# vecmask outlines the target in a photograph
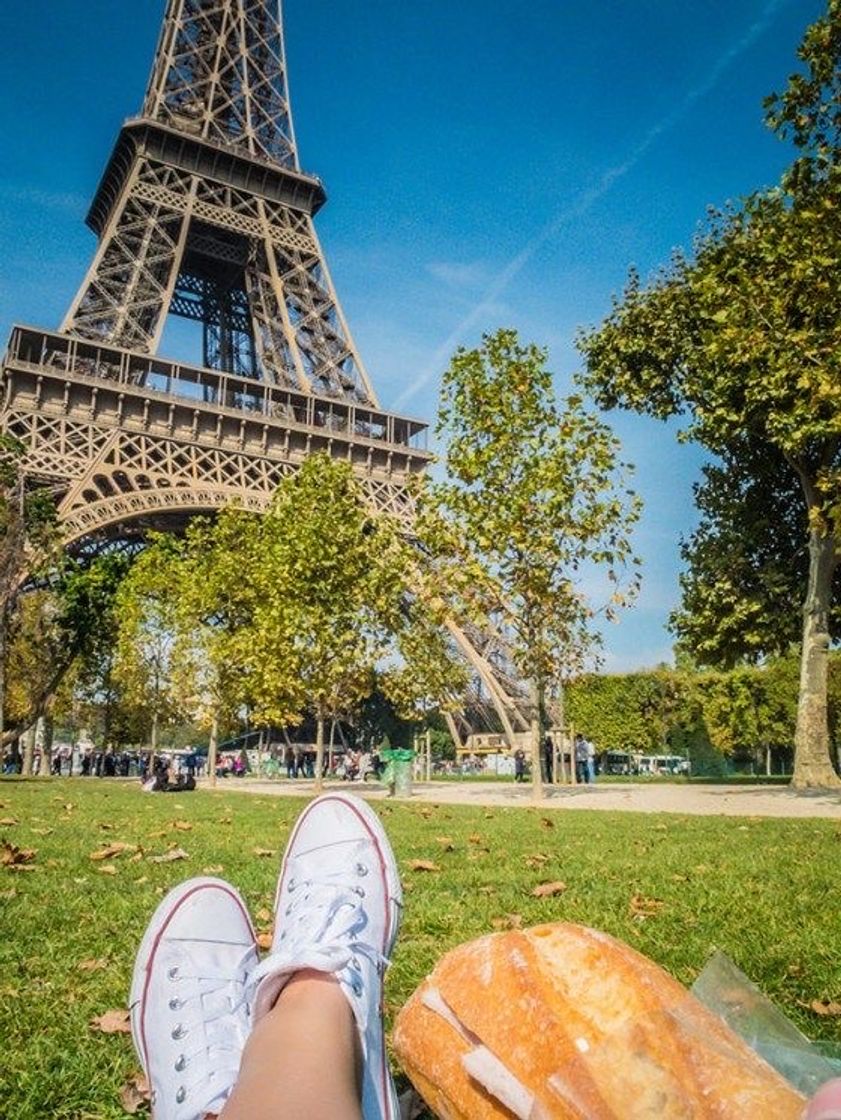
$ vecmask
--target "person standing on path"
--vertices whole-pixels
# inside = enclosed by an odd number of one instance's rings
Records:
[[[583,734],[579,733],[575,736],[574,751],[574,757],[576,772],[576,778],[579,784],[584,784],[587,780],[587,742],[584,738]]]
[[[595,756],[596,754],[594,745],[590,740],[585,740],[586,752],[586,762],[587,784],[594,784],[596,776],[595,765]]]
[[[517,748],[514,754],[514,774],[516,783],[525,781],[525,753],[522,748]]]

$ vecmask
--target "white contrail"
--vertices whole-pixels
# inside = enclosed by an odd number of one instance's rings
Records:
[[[610,190],[614,183],[634,169],[658,139],[673,128],[694,105],[711,91],[727,68],[765,32],[776,13],[791,0],[769,0],[761,14],[741,38],[718,59],[703,82],[689,90],[675,108],[660,121],[651,127],[623,163],[604,172],[594,186],[585,191],[569,206],[553,217],[508,263],[490,285],[478,303],[459,323],[434,353],[430,361],[413,384],[406,387],[393,403],[393,409],[399,410],[437,376],[463,338],[496,302],[512,280],[520,273],[537,251],[566,225],[581,217]]]

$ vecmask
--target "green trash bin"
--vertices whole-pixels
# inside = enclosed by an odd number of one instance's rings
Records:
[[[389,786],[389,795],[404,798],[410,797],[412,792],[412,772],[414,753],[412,749],[391,749],[381,751],[381,756],[387,764],[383,773],[383,781]]]

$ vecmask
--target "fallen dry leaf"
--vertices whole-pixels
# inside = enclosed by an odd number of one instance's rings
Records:
[[[478,888],[477,893],[487,895],[491,895],[497,893],[496,888],[490,885],[485,885]]]
[[[253,854],[258,857],[273,857],[277,854],[276,850],[266,849],[259,847],[255,847],[253,850]]]
[[[816,1014],[822,1017],[841,1017],[841,1003],[829,1000],[813,1000],[809,1005],[810,1009]]]
[[[93,861],[101,861],[116,857],[126,852],[134,852],[138,851],[137,845],[117,841],[110,844],[101,849],[89,854],[89,859]]]
[[[37,828],[31,828],[30,831],[32,834],[44,836],[51,834],[54,830],[48,827],[41,827]]]
[[[13,888],[0,892],[0,900],[4,901],[13,899],[17,894],[17,890],[14,888]]]
[[[99,971],[108,967],[108,960],[101,958],[94,958],[80,961],[76,966],[79,971],[88,972]]]
[[[539,868],[549,861],[549,856],[539,853],[535,853],[526,857],[525,863],[531,868]]]
[[[436,842],[441,846],[444,851],[455,851],[455,845],[451,837],[440,836],[436,838]]]
[[[413,859],[408,861],[407,865],[409,869],[413,871],[436,872],[441,869],[432,861],[420,859]]]
[[[149,857],[150,862],[159,863],[166,863],[181,860],[188,859],[189,855],[181,847],[175,847],[160,855]]]
[[[98,825],[99,829],[103,831],[112,831],[115,829],[115,825],[110,822],[99,822]]]
[[[117,867],[113,864],[104,864],[97,868],[97,872],[101,874],[112,876],[116,875],[118,872]]]
[[[209,875],[213,875],[223,873],[224,869],[223,865],[210,865],[203,868],[203,874]]]
[[[149,881],[148,876],[143,876],[134,880],[135,885],[143,885]]]
[[[555,825],[554,821],[547,817],[541,817],[540,824],[545,829],[554,829]]]
[[[522,915],[518,914],[508,914],[492,919],[491,924],[495,930],[503,930],[518,929],[522,928]]]
[[[33,849],[23,849],[16,845],[6,841],[0,847],[0,864],[9,867],[18,867],[29,864],[34,860],[37,854],[37,850]]]
[[[567,885],[561,881],[554,881],[540,884],[533,889],[531,893],[534,897],[548,897],[563,893],[567,890]]]
[[[256,938],[258,947],[263,950],[267,950],[271,949],[273,939],[273,935],[272,931],[265,931],[258,933]]]
[[[193,827],[192,823],[182,820],[175,820],[171,823],[171,827],[176,830],[183,831],[191,831]]]
[[[270,922],[274,916],[271,911],[264,907],[257,911],[254,918],[259,922]]]
[[[129,1011],[122,1009],[112,1009],[89,1021],[90,1029],[108,1034],[119,1033],[131,1033]]]
[[[472,844],[481,844],[485,841],[481,834],[474,833],[468,836],[468,842]]]
[[[122,1107],[127,1114],[134,1115],[151,1100],[150,1086],[144,1074],[137,1072],[121,1087],[119,1096]]]
[[[0,826],[9,827],[17,825],[20,822],[14,818],[8,817],[6,818],[0,819]]]
[[[648,898],[639,894],[634,894],[629,902],[629,910],[632,917],[636,920],[641,921],[647,918],[655,915],[662,909],[664,905],[663,901],[653,898]]]

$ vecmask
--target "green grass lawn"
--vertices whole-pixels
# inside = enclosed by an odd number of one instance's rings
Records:
[[[817,1016],[808,1006],[815,998],[841,1000],[841,830],[835,822],[691,817],[377,803],[396,852],[405,888],[405,920],[387,985],[387,1012],[392,1016],[444,949],[512,922],[576,921],[598,927],[626,940],[689,985],[715,946],[723,950],[812,1037],[841,1041],[841,1019]],[[143,795],[136,783],[93,779],[0,781],[0,839],[36,852],[31,871],[0,870],[0,1116],[19,1120],[121,1118],[120,1088],[138,1067],[128,1034],[99,1034],[88,1025],[101,1012],[125,1006],[135,950],[152,911],[166,890],[190,875],[217,874],[235,883],[256,915],[271,908],[279,856],[303,799],[253,797],[221,790],[180,795]],[[96,863],[89,855],[117,841],[139,848]],[[555,879],[567,884],[566,891],[551,898],[532,897],[534,886]],[[189,858],[167,863],[150,862],[172,847],[181,847]],[[660,902],[642,919],[631,904],[633,896]],[[413,859],[435,862],[437,871],[411,870]],[[278,856],[255,854],[255,848],[276,851]]]

